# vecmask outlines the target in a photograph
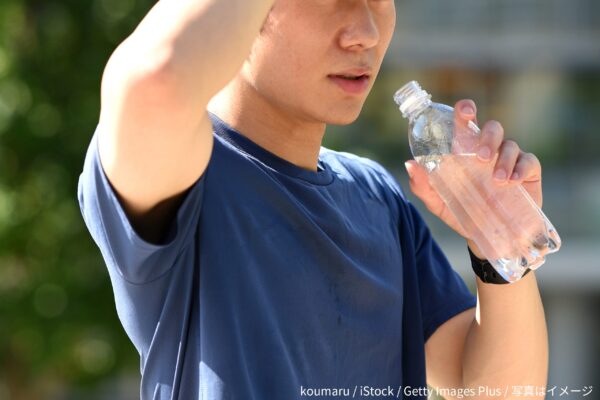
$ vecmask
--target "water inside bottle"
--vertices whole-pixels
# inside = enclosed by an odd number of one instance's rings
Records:
[[[556,252],[560,245],[560,238],[550,222],[520,184],[496,182],[492,177],[495,161],[485,162],[479,160],[475,154],[446,154],[444,155],[431,155],[415,158],[418,162],[429,170],[430,183],[442,198],[468,235],[477,245],[483,254],[505,279],[511,282],[520,279],[527,269],[536,269],[544,263],[546,254]]]

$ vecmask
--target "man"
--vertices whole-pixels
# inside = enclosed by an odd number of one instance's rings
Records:
[[[103,76],[101,117],[87,156],[79,187],[79,198],[83,216],[106,261],[114,289],[119,317],[141,357],[142,399],[293,399],[307,396],[338,398],[378,395],[425,398],[426,382],[435,387],[478,390],[471,397],[487,398],[492,390],[520,385],[544,386],[547,372],[547,336],[544,315],[534,272],[512,285],[485,284],[477,277],[478,303],[435,245],[425,224],[386,170],[373,161],[320,147],[326,124],[347,124],[356,119],[377,74],[395,26],[395,6],[393,0],[161,0],[111,56]],[[495,178],[510,184],[522,183],[537,202],[541,203],[541,170],[537,159],[503,138],[502,125],[492,121],[484,125],[478,155],[487,163],[499,152]],[[458,231],[457,223],[430,187],[424,171],[412,161],[407,163],[412,190],[439,218]],[[474,102],[464,100],[456,104],[457,121],[475,120]],[[479,257],[479,249],[469,241],[470,248]]]

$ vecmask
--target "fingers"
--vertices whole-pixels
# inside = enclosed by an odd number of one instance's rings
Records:
[[[476,126],[477,122],[476,113],[476,106],[474,101],[467,99],[456,102],[454,110],[454,135],[452,143],[452,152],[456,154],[467,153],[473,153],[476,149],[479,136],[478,134],[479,130]]]
[[[476,124],[476,115],[477,109],[474,101],[469,99],[464,99],[459,101],[455,105],[455,117],[465,123],[469,121],[474,121]]]
[[[459,136],[464,132],[468,134],[468,135],[472,135],[473,133],[469,128],[469,122],[472,121],[477,125],[476,113],[477,111],[476,106],[473,100],[466,99],[458,101],[455,105],[454,112],[455,135]]]
[[[541,180],[541,165],[539,160],[534,154],[530,153],[520,152],[519,156],[510,179],[514,181],[525,182],[533,182]]]
[[[493,175],[496,180],[502,182],[508,180],[514,172],[515,166],[520,154],[520,149],[516,142],[511,140],[507,140],[502,143],[494,170]]]
[[[504,129],[498,121],[488,121],[482,128],[478,139],[474,142],[469,140],[468,136],[473,134],[469,122],[477,123],[476,115],[477,109],[473,100],[463,99],[456,103],[454,109],[454,117],[456,128],[453,149],[459,152],[477,152],[478,158],[482,161],[491,161],[498,153],[498,157],[493,172],[494,179],[500,182],[535,182],[541,180],[541,165],[536,156],[530,153],[522,152],[517,143],[511,140],[504,140]],[[458,136],[460,145],[455,148]],[[426,191],[418,186],[417,190]],[[465,133],[464,137],[460,135]]]
[[[494,155],[498,152],[502,144],[504,137],[504,129],[500,123],[492,120],[486,123],[481,131],[481,134],[477,151],[478,158],[484,161],[488,161],[492,159]]]
[[[535,155],[521,151],[517,143],[511,140],[504,140],[504,130],[501,124],[497,121],[492,120],[487,122],[482,129],[477,152],[478,158],[483,161],[489,161],[493,159],[495,154],[498,153],[498,158],[494,168],[493,176],[498,182],[515,181],[519,182],[528,181],[535,181],[541,179],[541,166],[539,161]]]

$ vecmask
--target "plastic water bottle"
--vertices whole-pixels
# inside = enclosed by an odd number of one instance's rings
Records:
[[[545,262],[545,255],[558,251],[561,241],[553,225],[520,184],[496,182],[492,176],[496,159],[489,162],[480,161],[477,157],[480,130],[472,121],[467,124],[455,124],[453,107],[432,102],[429,94],[421,88],[417,82],[412,81],[400,88],[393,97],[404,117],[409,119],[409,142],[414,159],[428,171],[430,183],[444,201],[470,239],[476,244],[485,257],[505,280],[512,282],[519,280],[528,269],[535,270]]]

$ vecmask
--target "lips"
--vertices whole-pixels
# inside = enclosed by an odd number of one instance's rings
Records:
[[[346,93],[355,95],[364,93],[368,89],[370,80],[370,71],[363,69],[356,69],[328,75],[329,79]]]
[[[357,75],[359,76],[351,75],[334,75],[334,77],[338,77],[343,79],[356,80],[362,79],[368,77],[365,75]]]

